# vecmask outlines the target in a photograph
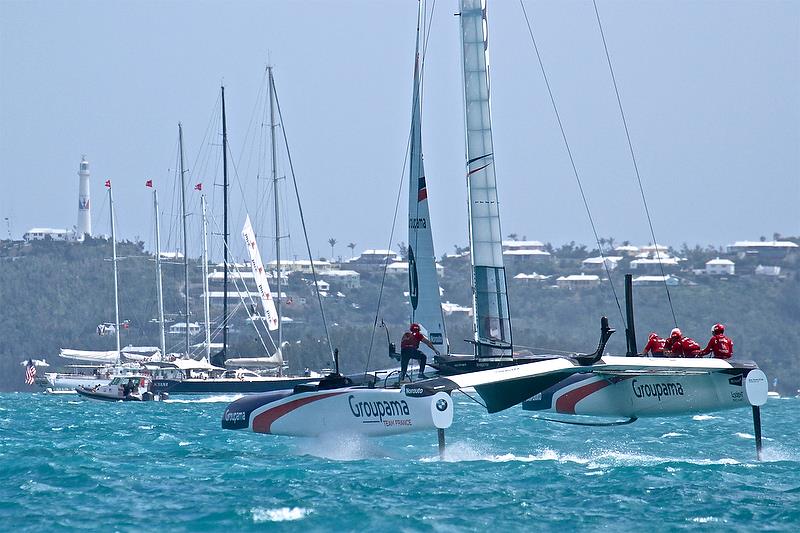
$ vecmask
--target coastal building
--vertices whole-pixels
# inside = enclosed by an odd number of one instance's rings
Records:
[[[318,273],[319,277],[326,281],[330,284],[334,284],[342,288],[352,289],[355,288],[360,288],[360,273],[354,270],[332,269],[328,269]]]
[[[553,276],[543,275],[535,272],[531,274],[521,273],[514,276],[513,279],[523,282],[534,282],[538,283],[549,279]]]
[[[391,250],[369,249],[361,252],[359,255],[344,262],[350,269],[358,271],[373,271],[384,266],[384,265],[402,261],[402,257],[397,253]]]
[[[668,255],[670,249],[666,246],[658,244],[649,244],[644,246],[639,247],[639,253],[646,253],[654,257],[658,254],[663,257]]]
[[[530,269],[532,266],[544,264],[551,262],[553,258],[549,252],[539,249],[511,249],[503,252],[503,259],[507,267],[512,271],[522,271]]]
[[[800,248],[796,243],[789,241],[782,241],[774,240],[772,241],[739,241],[726,246],[728,253],[735,254],[741,259],[750,256],[755,256],[760,258],[777,259],[785,258],[787,254],[797,252]]]
[[[670,272],[678,270],[679,266],[678,259],[676,258],[662,255],[660,259],[656,258],[640,258],[630,261],[630,269],[645,274],[662,275],[662,270],[665,272]]]
[[[635,286],[662,286],[665,284],[669,286],[674,286],[678,285],[680,280],[676,277],[668,274],[663,276],[659,275],[645,275],[634,277],[631,282]]]
[[[619,255],[630,256],[634,256],[640,252],[639,247],[631,245],[620,245],[616,247],[615,246],[614,251]]]
[[[49,239],[55,241],[59,241],[66,242],[75,240],[75,232],[66,229],[54,228],[42,228],[32,228],[23,234],[23,239],[28,242],[39,240],[44,240]]]
[[[601,280],[599,276],[582,273],[575,275],[561,276],[556,279],[556,284],[559,288],[574,289],[592,288],[600,285]]]
[[[718,256],[717,258],[710,260],[705,263],[705,273],[708,275],[722,276],[723,275],[733,275],[735,272],[735,263],[728,259],[720,259]]]
[[[178,322],[171,325],[168,330],[168,334],[173,335],[185,335],[187,324],[186,322]],[[197,322],[189,322],[188,325],[190,335],[195,335],[201,332],[201,325]]]
[[[602,272],[606,270],[613,270],[617,268],[619,263],[623,258],[622,256],[609,256],[603,257],[597,256],[599,257],[592,257],[584,259],[581,264],[582,270],[587,272],[596,271]]]
[[[753,273],[756,275],[765,276],[776,277],[780,276],[781,272],[781,266],[772,266],[758,265]]]
[[[502,241],[502,247],[503,251],[528,250],[536,251],[534,250],[545,251],[545,244],[539,241],[533,240],[522,240],[510,239]]]
[[[399,261],[391,263],[387,267],[387,273],[408,276],[408,262],[404,261]],[[436,263],[436,270],[438,277],[442,277],[444,273],[444,268],[440,264]]]
[[[299,260],[281,260],[281,268],[282,272],[295,272],[312,273],[312,265],[310,260],[304,259]],[[324,260],[314,260],[313,264],[314,268],[318,273],[324,270],[330,270],[332,266],[331,262]],[[271,260],[266,265],[267,271],[275,271],[277,268],[277,261]]]

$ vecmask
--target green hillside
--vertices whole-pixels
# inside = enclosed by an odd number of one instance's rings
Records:
[[[112,268],[107,240],[93,239],[80,244],[43,241],[28,244],[4,242],[0,248],[0,306],[3,318],[0,322],[0,390],[24,390],[22,359],[43,357],[56,366],[64,362],[57,357],[60,348],[114,349],[114,336],[97,336],[96,325],[114,320]],[[677,322],[684,332],[705,346],[714,322],[726,323],[738,358],[757,360],[770,378],[779,377],[779,391],[793,394],[800,386],[800,327],[800,285],[796,275],[778,279],[749,275],[676,286],[670,289]],[[595,349],[599,334],[599,316],[606,315],[618,332],[609,343],[609,352],[625,353],[624,326],[608,282],[591,289],[569,290],[556,288],[551,284],[509,280],[515,348],[541,352],[556,350],[589,352]],[[363,272],[359,289],[335,288],[323,300],[333,346],[340,348],[344,370],[351,372],[388,366],[393,362],[387,357],[385,329],[372,330],[381,278],[380,272]],[[140,243],[123,243],[118,246],[121,320],[130,320],[130,327],[122,331],[122,344],[157,345],[158,334],[154,261]],[[284,339],[291,342],[285,353],[293,371],[329,366],[329,354],[316,298],[302,277],[292,274],[287,292],[293,303],[284,307],[286,315],[294,320],[284,328]],[[637,343],[642,347],[650,330],[666,335],[674,325],[663,286],[636,288]],[[408,305],[404,297],[405,276],[387,276],[378,322],[385,320],[396,343],[408,317]],[[471,303],[468,262],[463,258],[443,260],[445,275],[442,281],[445,300],[467,306]],[[264,350],[241,309],[231,322],[231,355],[261,355]],[[170,263],[164,267],[165,309],[174,322],[183,306],[182,266]],[[463,340],[471,337],[471,318],[462,312],[448,317],[448,335],[454,352],[468,353],[472,348]],[[200,264],[191,263],[191,320],[202,320]],[[181,337],[168,336],[168,348],[180,349]],[[622,298],[622,273],[611,276]],[[552,270],[573,267],[556,262]],[[370,342],[374,343],[372,355],[368,357]]]

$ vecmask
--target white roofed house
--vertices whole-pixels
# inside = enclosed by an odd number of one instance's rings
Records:
[[[741,259],[747,256],[756,256],[762,258],[781,259],[790,253],[799,253],[800,247],[796,243],[789,241],[780,241],[776,240],[768,241],[739,241],[726,246],[728,253],[736,254]]]
[[[391,263],[387,267],[387,273],[408,276],[408,262],[404,261],[400,261]],[[444,268],[437,262],[435,266],[438,277],[442,277],[444,272]]]
[[[360,287],[360,275],[357,271],[351,270],[328,269],[318,273],[318,276],[322,279],[341,288],[351,289]]]
[[[662,258],[669,255],[669,249],[667,246],[658,244],[650,244],[643,246],[639,247],[639,253],[646,253],[650,254],[655,257],[657,252]]]
[[[772,266],[758,265],[754,271],[755,275],[764,276],[776,277],[780,276],[781,272],[781,266]]]
[[[604,272],[606,268],[610,271],[616,269],[623,258],[622,256],[609,256],[603,257],[599,256],[597,257],[593,257],[587,258],[582,261],[581,267],[583,271],[597,271]]]
[[[722,276],[727,275],[735,275],[735,263],[728,259],[720,259],[718,256],[717,258],[710,260],[705,263],[705,273],[708,275]]]
[[[72,241],[76,239],[75,232],[70,230],[57,228],[31,228],[23,235],[23,239],[28,242],[36,240],[43,240],[50,239],[56,241]]]
[[[622,255],[633,256],[637,255],[640,251],[639,247],[631,245],[619,245],[614,248],[614,250],[618,255]]]
[[[556,279],[556,284],[559,288],[574,289],[591,288],[599,286],[601,281],[600,277],[597,275],[593,275],[583,273],[575,275],[561,276]]]
[[[402,261],[402,257],[397,253],[391,250],[368,249],[361,252],[359,255],[344,262],[350,269],[358,271],[375,271],[383,267],[384,265]]]
[[[638,258],[630,262],[630,269],[638,273],[647,274],[662,275],[662,268],[664,273],[673,272],[679,270],[679,260],[676,258],[663,255],[659,258]]]
[[[508,268],[513,271],[519,272],[521,271],[530,270],[532,266],[550,263],[553,259],[550,253],[541,249],[510,249],[503,252],[503,259]]]
[[[540,241],[532,240],[523,240],[510,239],[502,241],[502,247],[503,251],[522,250],[536,250],[545,251],[545,244]]]
[[[531,273],[533,274],[520,273],[514,276],[513,279],[518,281],[527,283],[532,282],[539,283],[551,278],[553,276],[539,274],[535,272]]]
[[[668,274],[666,275],[645,275],[637,276],[632,279],[632,284],[635,286],[662,286],[665,284],[669,286],[675,286],[679,284],[680,280],[672,275]]]

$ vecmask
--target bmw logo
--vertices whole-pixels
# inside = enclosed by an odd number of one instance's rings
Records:
[[[436,407],[438,411],[444,412],[448,407],[448,402],[444,399],[439,399],[436,404]]]

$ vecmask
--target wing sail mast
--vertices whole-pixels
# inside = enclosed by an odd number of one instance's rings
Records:
[[[466,173],[468,189],[470,245],[473,278],[474,332],[475,356],[482,359],[512,356],[512,338],[505,272],[502,253],[502,238],[493,154],[489,95],[488,50],[488,30],[485,5],[485,0],[461,0],[460,13],[466,140]]]

